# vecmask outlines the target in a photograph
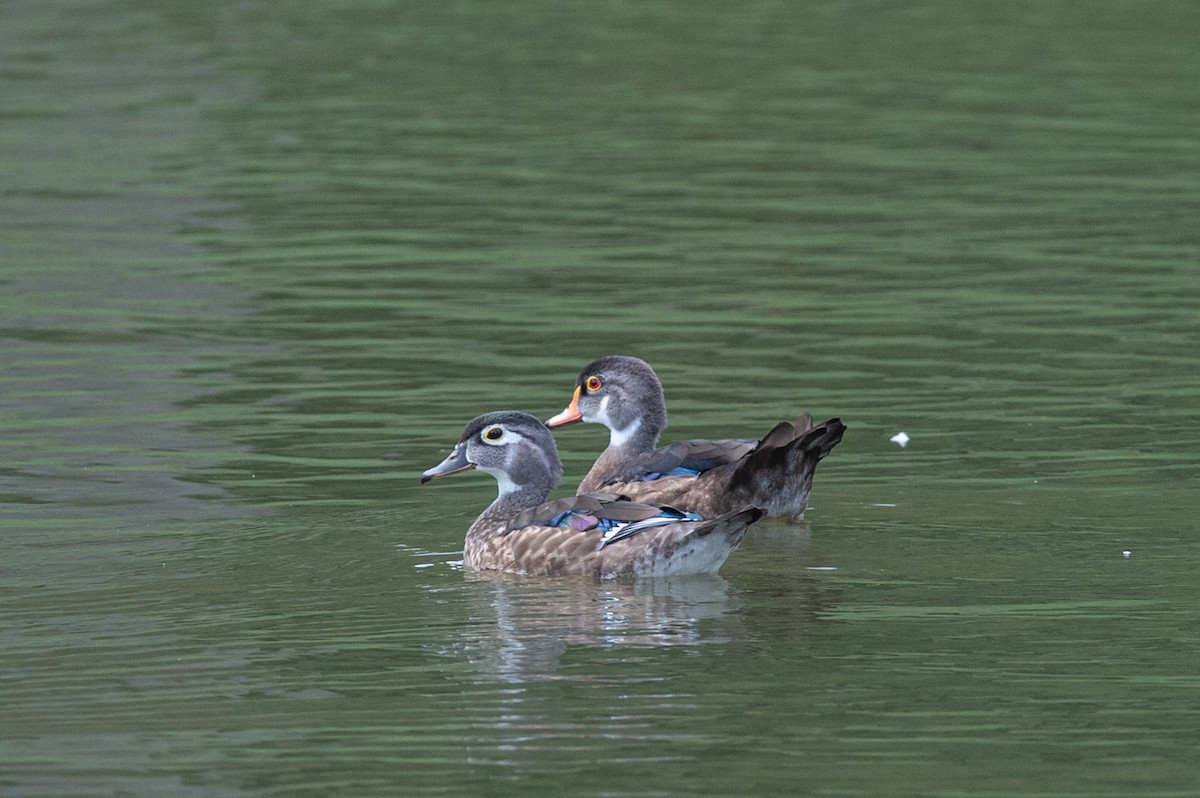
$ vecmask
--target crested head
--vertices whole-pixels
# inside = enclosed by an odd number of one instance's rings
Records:
[[[534,439],[540,440],[543,445],[549,445],[552,449],[555,445],[552,434],[543,422],[530,414],[513,410],[502,410],[481,414],[466,424],[459,439],[461,443],[478,434],[486,428],[495,425],[502,425],[508,429],[521,431],[528,436]]]
[[[474,468],[490,474],[497,480],[501,497],[520,493],[522,502],[540,503],[562,480],[562,467],[553,436],[543,422],[529,414],[517,411],[495,411],[478,416],[466,425],[451,455],[440,465],[424,473],[423,482],[447,474]]]
[[[580,373],[577,380],[577,385],[584,385],[587,377],[591,375],[608,374],[626,375],[631,381],[646,382],[661,385],[657,375],[649,363],[637,357],[624,355],[609,355],[598,358],[587,365]]]
[[[640,448],[652,448],[667,425],[667,411],[661,382],[651,366],[643,360],[632,356],[610,355],[593,361],[581,371],[577,380],[578,409],[584,421],[602,423],[611,430],[610,446],[623,447],[633,444]]]

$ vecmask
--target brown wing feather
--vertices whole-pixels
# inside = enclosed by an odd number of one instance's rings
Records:
[[[523,511],[509,522],[504,534],[527,527],[536,526],[550,526],[552,520],[566,512],[571,512],[614,521],[637,521],[654,517],[663,510],[660,506],[633,501],[629,496],[612,493],[595,493],[561,498]]]
[[[754,440],[729,439],[714,441],[697,439],[674,443],[626,460],[617,468],[598,480],[603,485],[612,485],[640,480],[651,474],[667,474],[677,468],[684,468],[702,473],[721,466],[741,460],[759,444]]]

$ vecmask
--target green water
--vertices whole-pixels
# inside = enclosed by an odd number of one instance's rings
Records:
[[[1200,793],[1200,535],[1200,8],[1190,2],[762,2],[256,3],[12,0],[0,8],[0,796],[785,795],[842,796],[1193,796]],[[499,408],[560,411],[583,363],[615,351],[648,358],[665,380],[672,419],[666,438],[751,436],[802,410],[845,419],[850,432],[819,471],[806,524],[761,524],[716,578],[605,583],[477,577],[457,567],[464,530],[496,490],[481,474],[418,486],[474,414]],[[558,434],[570,485],[605,443],[604,431],[586,426]]]

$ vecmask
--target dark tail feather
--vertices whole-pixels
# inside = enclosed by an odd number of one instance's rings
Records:
[[[738,466],[731,477],[730,491],[747,504],[764,508],[769,515],[799,518],[805,510],[816,466],[841,441],[846,428],[840,419],[834,418],[814,426],[802,416],[796,423],[782,422],[769,432],[758,445]]]
[[[696,528],[692,534],[699,536],[705,536],[716,533],[729,537],[735,546],[740,541],[748,526],[756,522],[764,515],[764,511],[756,507],[750,506],[738,511],[730,512],[719,516]]]
[[[839,418],[832,418],[816,426],[812,426],[810,417],[809,425],[810,427],[800,439],[798,445],[802,450],[815,452],[817,461],[826,457],[835,446],[842,440],[846,427]]]
[[[760,440],[755,449],[778,448],[788,444],[805,432],[808,428],[800,428],[789,422],[783,421],[778,424]]]

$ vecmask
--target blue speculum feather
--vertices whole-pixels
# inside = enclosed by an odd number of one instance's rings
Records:
[[[648,472],[640,477],[638,481],[650,481],[671,476],[696,476],[701,472],[697,470],[682,467],[678,467],[666,472]]]
[[[564,511],[550,518],[547,525],[573,529],[577,531],[598,530],[603,533],[598,549],[620,540],[630,537],[644,530],[681,521],[699,521],[704,519],[699,514],[680,511],[673,508],[664,508],[662,512],[649,518],[634,522],[620,521],[580,513],[570,510]]]
[[[568,527],[580,532],[595,528],[603,532],[609,531],[620,525],[621,522],[585,514],[578,513],[572,510],[566,510],[550,518],[547,526]]]

